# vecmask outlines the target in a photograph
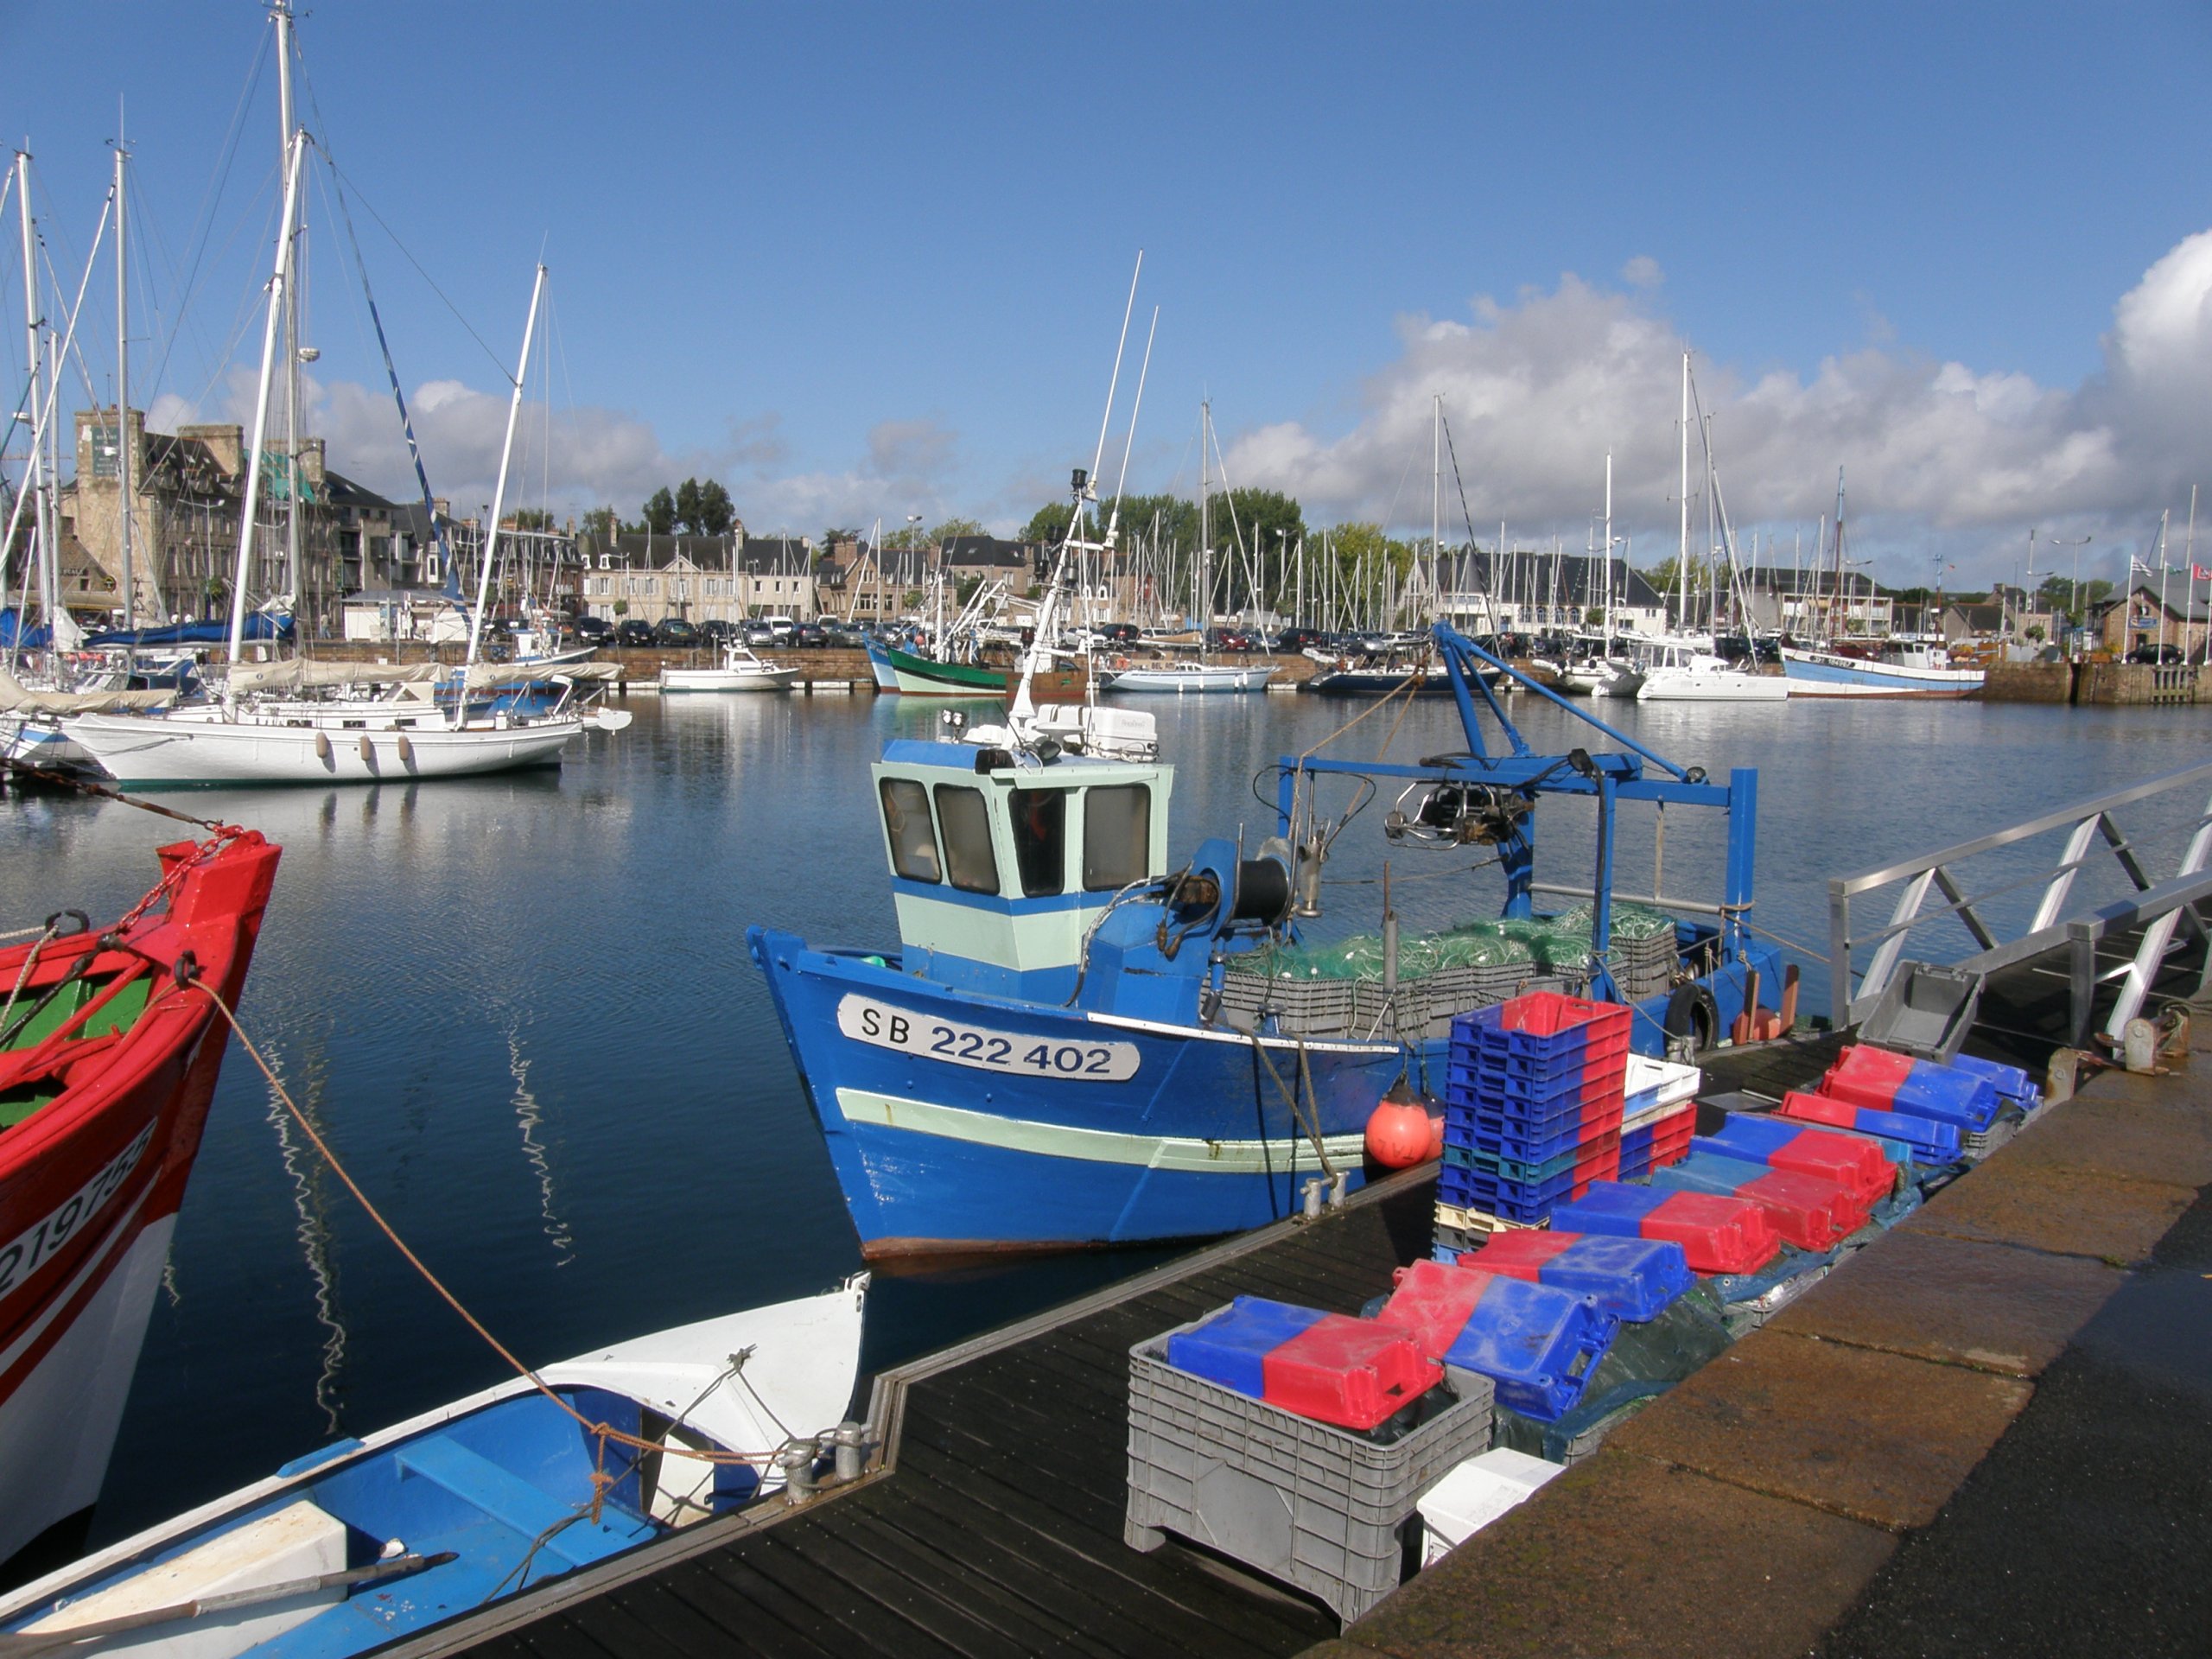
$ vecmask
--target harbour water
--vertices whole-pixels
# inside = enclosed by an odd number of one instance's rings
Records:
[[[939,710],[894,697],[639,699],[628,732],[587,738],[560,772],[396,788],[171,794],[170,804],[263,829],[286,851],[241,1017],[357,1179],[461,1300],[526,1359],[547,1360],[665,1325],[819,1288],[860,1264],[855,1240],[742,931],[767,920],[822,941],[868,944],[896,937],[865,766],[885,736],[928,734]],[[337,1434],[365,1431],[500,1377],[500,1363],[429,1293],[333,1179],[241,1054],[226,1070],[93,1531],[103,1541],[245,1481]],[[2190,709],[1967,704],[1592,705],[1631,735],[1685,765],[1761,769],[1758,925],[1804,948],[1825,944],[1827,879],[1942,844],[2204,756],[2201,720]],[[1310,749],[1369,705],[1276,696],[1151,701],[1177,775],[1171,855],[1212,832],[1271,830],[1274,759]],[[149,885],[153,849],[179,827],[116,804],[22,794],[1,800],[0,925],[22,925],[66,905],[111,916]],[[1119,1251],[877,1282],[867,1361],[887,1364],[1060,1300],[1160,1257]],[[1389,851],[1393,899],[1408,927],[1494,912],[1497,887],[1480,849]],[[1384,779],[1331,861],[1320,937],[1376,926],[1390,785]],[[1376,709],[1327,752],[1410,760],[1463,745],[1449,704]],[[1719,836],[1680,814],[1665,842],[1664,891],[1712,897]],[[2126,820],[2152,877],[2167,873],[2202,803],[2172,798]],[[1586,882],[1588,830],[1546,809],[1539,878]],[[1594,745],[1566,714],[1524,697],[1515,712],[1538,751]],[[1649,891],[1650,842],[1630,824],[1617,878],[1623,891]],[[1806,1007],[1825,1007],[1825,976],[1808,964]],[[1934,932],[1932,955],[1966,948]]]

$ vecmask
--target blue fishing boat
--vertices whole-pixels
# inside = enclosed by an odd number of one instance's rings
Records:
[[[344,1440],[296,1460],[266,1479],[98,1552],[0,1598],[0,1653],[154,1651],[207,1659],[338,1659],[389,1643],[682,1529],[740,1509],[810,1473],[849,1409],[856,1379],[867,1274],[823,1294],[624,1341],[429,1411],[364,1440]]]
[[[1363,1130],[1380,1096],[1401,1078],[1440,1096],[1452,1016],[1541,982],[1634,1003],[1639,1052],[1725,1042],[1762,985],[1781,988],[1782,962],[1751,932],[1757,778],[1746,768],[1720,784],[1656,755],[1440,624],[1435,649],[1465,728],[1465,753],[1403,765],[1285,757],[1278,769],[1276,834],[1254,849],[1214,837],[1179,861],[1169,857],[1170,765],[1084,753],[1025,724],[887,743],[872,774],[901,938],[893,946],[826,948],[766,927],[748,933],[868,1259],[1160,1240],[1242,1230],[1290,1214],[1315,1176],[1344,1188],[1361,1182]],[[1339,823],[1315,795],[1363,778],[1403,787],[1383,830],[1394,842],[1493,849],[1504,879],[1503,923],[1542,924],[1537,899],[1580,899],[1588,944],[1580,961],[1403,974],[1392,923],[1381,983],[1319,985],[1268,976],[1269,955],[1294,948],[1319,906],[1321,868]],[[1724,890],[1714,899],[1657,899],[1672,919],[1628,962],[1613,938],[1617,810],[1628,802],[1718,810],[1726,817]],[[1534,810],[1547,797],[1579,797],[1597,807],[1596,868],[1575,884],[1536,881]],[[1491,682],[1503,677],[1553,702],[1616,747],[1537,755],[1510,721]]]

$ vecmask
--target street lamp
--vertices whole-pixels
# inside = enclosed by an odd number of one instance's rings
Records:
[[[2082,602],[2080,569],[2082,550],[2094,539],[2089,534],[2078,538],[2050,537],[2050,544],[2056,549],[2071,545],[2075,549],[2074,574],[2069,597],[2069,614],[2073,619],[2073,631],[2069,650],[2069,660],[2079,660],[2080,638],[2086,626],[2086,608]]]

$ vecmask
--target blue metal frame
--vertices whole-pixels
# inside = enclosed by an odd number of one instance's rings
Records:
[[[1601,963],[1600,995],[1618,995],[1602,963],[1610,939],[1617,805],[1625,800],[1719,809],[1727,816],[1727,831],[1719,936],[1725,960],[1740,957],[1748,944],[1745,915],[1753,901],[1758,775],[1753,768],[1734,768],[1726,785],[1708,782],[1700,770],[1681,766],[1618,730],[1440,622],[1433,631],[1471,753],[1427,766],[1283,757],[1278,780],[1278,833],[1291,833],[1300,778],[1322,773],[1503,785],[1529,793],[1593,796],[1599,805],[1592,945]],[[1622,747],[1623,753],[1538,754],[1526,741],[1482,673],[1484,667],[1502,672]],[[1534,850],[1533,817],[1523,817],[1497,848],[1507,885],[1504,914],[1523,918],[1533,913]],[[1494,755],[1485,742],[1476,694],[1497,721],[1510,753]],[[1646,762],[1667,775],[1647,777]]]

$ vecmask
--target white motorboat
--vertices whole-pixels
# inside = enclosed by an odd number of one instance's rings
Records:
[[[658,678],[662,693],[738,693],[783,691],[798,678],[800,670],[760,658],[747,645],[733,641],[725,645],[720,666],[699,668],[663,666]]]
[[[1662,646],[1635,694],[1637,702],[1769,702],[1786,700],[1790,691],[1789,683],[1782,677],[1760,673],[1755,667],[1737,664],[1710,652],[1672,645]]]
[[[286,1465],[272,1476],[102,1549],[0,1598],[0,1650],[137,1652],[222,1659],[263,1651],[341,1659],[749,1504],[813,1471],[843,1424],[857,1380],[867,1274],[825,1293],[622,1341],[536,1372],[544,1387],[520,1376],[359,1440],[343,1440]]]
[[[1197,662],[1138,665],[1113,671],[1104,688],[1114,692],[1165,693],[1177,695],[1263,692],[1275,672],[1272,664],[1245,667]]]

